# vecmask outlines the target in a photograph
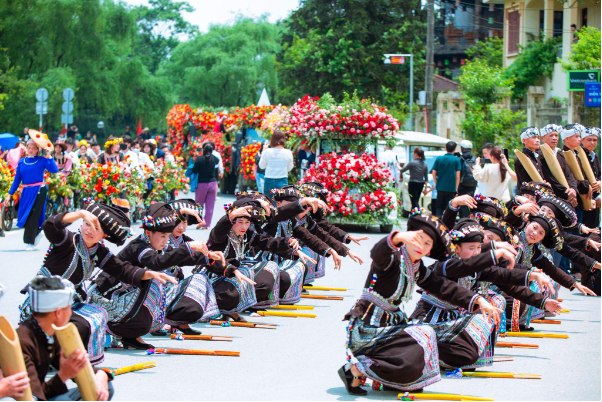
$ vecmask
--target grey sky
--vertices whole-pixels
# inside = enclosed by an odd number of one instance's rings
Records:
[[[207,32],[210,24],[221,24],[233,21],[236,14],[242,14],[246,16],[255,17],[268,13],[270,22],[274,22],[280,19],[286,18],[292,10],[298,8],[299,4],[299,0],[195,0],[188,0],[188,3],[192,5],[196,10],[192,13],[185,13],[184,18],[189,22],[198,26],[201,32]],[[147,0],[124,0],[125,4],[136,5],[148,4]]]

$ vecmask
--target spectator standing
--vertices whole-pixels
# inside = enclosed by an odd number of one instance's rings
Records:
[[[437,191],[437,199],[436,216],[441,218],[444,211],[449,202],[456,196],[460,182],[461,164],[460,158],[453,155],[457,145],[454,141],[449,141],[446,145],[446,154],[438,157],[434,162],[432,175]]]
[[[410,170],[410,178],[408,184],[408,190],[410,197],[412,209],[419,207],[419,203],[422,190],[428,187],[428,166],[424,161],[425,159],[424,152],[419,146],[413,150],[413,160],[411,161],[402,168],[400,173],[403,174],[405,171]],[[403,181],[403,177],[402,175],[399,182]]]
[[[100,144],[99,145],[96,141],[92,141],[90,145],[89,154],[90,157],[95,161],[97,161],[101,153],[101,149]]]
[[[267,141],[262,143],[260,150],[256,153],[255,158],[255,174],[257,187],[259,192],[262,193],[264,192],[265,174],[265,169],[260,169],[259,164],[260,158],[263,151],[265,149],[270,145]]]
[[[294,165],[292,152],[284,148],[286,140],[285,134],[279,130],[275,130],[270,141],[270,147],[263,152],[258,165],[260,169],[265,169],[264,194],[271,198],[271,189],[279,189],[288,184],[288,174],[292,169]]]
[[[400,177],[399,164],[397,160],[397,155],[393,151],[391,146],[385,145],[385,151],[379,154],[378,158],[379,162],[384,163],[389,170],[393,178],[394,182],[394,186],[397,187],[397,184],[401,181]]]
[[[197,182],[198,182],[195,194],[195,201],[203,208],[205,225],[201,228],[206,229],[210,228],[217,192],[217,186],[216,167],[218,163],[217,159],[213,154],[213,147],[207,142],[203,147],[203,154],[197,157],[191,170],[191,174],[198,173]]]
[[[92,141],[92,135],[91,131],[87,131],[84,137],[84,138],[88,143],[89,145]]]
[[[516,175],[509,166],[507,160],[500,147],[495,147],[491,150],[490,157],[491,163],[485,165],[481,168],[480,161],[477,157],[473,172],[475,179],[480,183],[484,183],[484,190],[482,194],[487,197],[496,198],[506,203],[511,200],[510,192],[508,186],[511,178],[516,180]]]
[[[173,163],[175,162],[175,158],[171,152],[170,146],[166,144],[164,145],[162,145],[161,149],[164,153],[164,160],[166,163],[169,162]]]
[[[213,148],[212,155],[216,157],[218,161],[218,165],[216,166],[218,177],[221,180],[223,176],[224,172],[224,168],[222,158],[220,154],[216,149],[215,143],[213,141],[209,141],[208,144]]]
[[[461,163],[461,169],[460,184],[458,187],[458,195],[467,195],[474,196],[478,183],[473,174],[472,169],[475,165],[476,159],[472,153],[473,144],[468,140],[464,140],[460,142],[461,153],[460,157]],[[469,216],[469,210],[467,206],[460,206],[459,218],[465,218]]]
[[[29,136],[28,131],[29,133],[29,128],[30,127],[26,126],[24,127],[24,131],[21,138],[24,143],[25,143],[29,140]]]

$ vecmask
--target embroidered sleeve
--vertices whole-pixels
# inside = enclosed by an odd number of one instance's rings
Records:
[[[106,255],[102,260],[98,266],[101,269],[103,269],[104,266],[110,258],[112,256],[113,256],[112,252],[108,251]]]
[[[194,252],[191,248],[189,242],[184,242],[184,243],[190,254],[190,255],[194,257]]]
[[[146,248],[141,251],[138,256],[138,260],[141,264],[142,263],[141,259],[146,253],[154,250],[151,248]]]
[[[476,304],[477,300],[482,297],[478,294],[475,294],[470,301],[468,308],[468,311],[471,312],[475,312],[478,308],[478,306]]]

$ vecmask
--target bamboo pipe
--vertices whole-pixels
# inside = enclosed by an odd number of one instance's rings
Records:
[[[414,394],[406,393],[404,394],[398,394],[400,395],[396,398],[401,401],[458,401],[481,402],[485,402],[494,401],[494,399],[489,399],[481,398],[474,396],[461,395],[443,394]]]
[[[292,305],[276,305],[278,306],[269,307],[269,309],[273,309],[292,310],[314,310],[314,306],[310,306]]]
[[[240,351],[220,351],[206,350],[184,349],[174,349],[158,348],[156,349],[150,349],[146,352],[149,354],[170,354],[193,355],[203,355],[226,356],[240,356]]]
[[[211,320],[210,323],[212,325],[217,325],[221,326],[223,324],[228,323],[228,325],[233,326],[241,327],[256,328],[273,329],[277,329],[275,324],[268,324],[248,322],[238,322],[234,321],[232,322],[215,320]]]
[[[552,320],[542,319],[540,320],[533,320],[529,321],[532,323],[547,324],[561,324],[561,321],[556,320]]]
[[[349,289],[345,288],[340,288],[328,287],[308,286],[303,286],[303,289],[310,290],[332,291],[346,291]]]
[[[138,364],[130,366],[123,367],[118,369],[102,369],[109,372],[115,376],[131,372],[138,371],[145,369],[156,367],[155,363],[157,363],[155,361],[151,362],[150,362]]]
[[[535,332],[507,332],[504,334],[499,334],[502,336],[514,337],[537,338],[551,338],[568,339],[570,335],[562,334],[539,333]]]
[[[80,336],[74,324],[73,323],[69,323],[62,327],[57,327],[53,324],[53,328],[57,337],[64,355],[68,358],[75,350],[79,350],[85,352],[87,351],[83,344]],[[90,363],[86,362],[85,366],[80,371],[74,379],[77,384],[83,400],[88,401],[96,401],[98,396],[94,372]]]
[[[532,162],[524,153],[517,149],[514,150],[517,157],[533,181],[541,182],[545,181],[543,179],[535,167]]]
[[[262,311],[258,311],[257,313],[262,316],[273,316],[288,317],[292,317],[296,318],[298,317],[311,318],[315,318],[316,314],[305,313],[287,312]]]
[[[497,347],[506,348],[519,348],[534,349],[538,349],[540,345],[534,344],[528,344],[518,343],[508,342],[498,341],[495,346]]]
[[[585,180],[583,173],[580,167],[576,157],[573,151],[569,150],[570,151],[563,151],[564,156],[571,171],[576,179],[581,181]],[[579,194],[582,200],[584,207],[584,209],[588,210],[593,209],[592,200],[588,199],[586,194]]]
[[[22,372],[27,372],[18,335],[15,330],[4,315],[0,315],[0,364],[4,377],[10,376]],[[15,398],[19,401],[33,401],[34,399],[30,387],[28,386],[24,393],[23,397]]]
[[[218,341],[225,341],[232,342],[233,338],[231,337],[225,336],[203,335],[189,335],[179,334],[180,335],[186,340],[197,340]],[[178,334],[172,334],[171,335],[171,339],[177,339]]]
[[[588,158],[586,154],[584,149],[580,146],[577,147],[578,156],[581,161],[582,166],[585,173],[585,175],[590,183],[591,184],[595,183],[597,181],[592,169]]]
[[[471,377],[494,378],[505,378],[526,379],[541,379],[541,375],[529,374],[514,373],[492,372],[463,372],[462,375],[464,377]]]
[[[560,313],[569,313],[570,311],[570,309],[562,309],[561,308]]]
[[[553,175],[564,187],[569,188],[568,182],[562,171],[562,169],[553,151],[546,143],[541,146],[542,153],[547,163],[550,170]]]
[[[344,300],[344,297],[342,296],[330,296],[312,295],[301,295],[302,298],[313,299],[333,300]]]

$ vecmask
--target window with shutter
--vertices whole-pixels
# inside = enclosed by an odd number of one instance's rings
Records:
[[[517,11],[511,11],[507,13],[508,25],[508,54],[514,54],[518,53],[519,49],[518,45],[520,41],[520,13]]]

